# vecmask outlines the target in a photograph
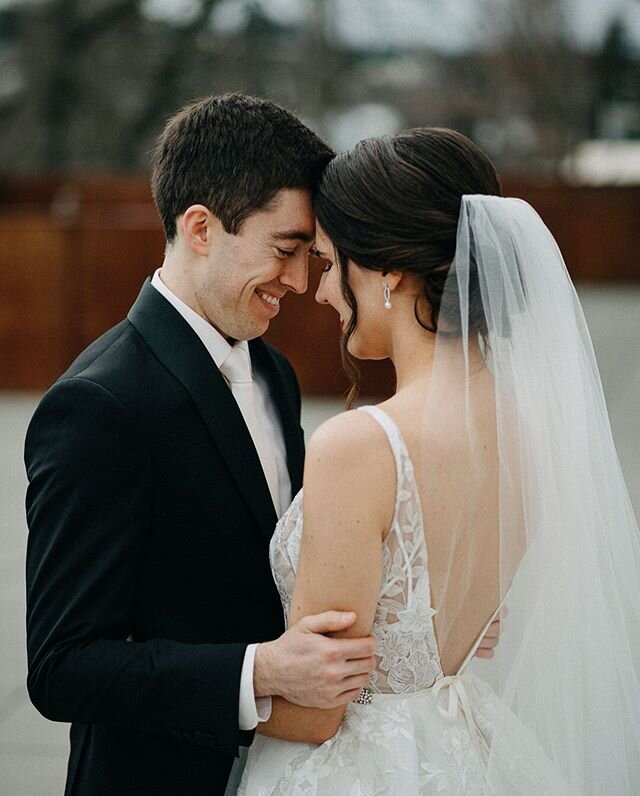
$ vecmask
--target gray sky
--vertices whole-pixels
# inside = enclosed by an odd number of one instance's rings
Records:
[[[328,18],[338,36],[356,45],[370,46],[383,45],[418,45],[423,44],[445,50],[460,50],[477,41],[487,22],[478,11],[484,4],[478,0],[325,0]],[[597,46],[608,23],[615,15],[621,16],[627,24],[633,41],[640,50],[640,0],[563,0],[576,41],[585,46]],[[303,21],[311,8],[310,0],[259,0],[267,13],[278,21]],[[144,0],[148,15],[180,21],[187,18],[198,6],[197,0]],[[242,28],[246,0],[224,0],[216,13],[218,25],[232,29]],[[36,2],[40,0],[0,0],[0,7]]]
[[[420,44],[425,42],[434,47],[446,49],[465,49],[494,24],[483,10],[486,4],[478,0],[327,0],[335,7],[341,33],[353,42],[373,45],[382,38],[392,44]],[[612,18],[620,15],[628,25],[634,42],[640,47],[640,0],[563,0],[570,27],[577,41],[586,46],[597,45],[601,40],[604,31]],[[281,0],[276,5],[301,6],[300,0]],[[264,6],[273,6],[272,0],[268,0]]]
[[[479,42],[493,21],[481,13],[484,3],[477,0],[325,0],[326,15],[336,35],[355,45],[370,46],[426,44],[440,49],[459,50]],[[633,40],[640,49],[640,0],[564,0],[570,27],[577,42],[585,46],[597,46],[608,23],[614,16],[621,16],[627,24]],[[310,0],[260,0],[266,13],[278,21],[303,21],[311,8]],[[188,15],[197,5],[197,0],[145,0],[149,14],[172,18],[178,21]],[[241,28],[245,17],[246,0],[224,0],[216,13],[216,23],[231,30]]]

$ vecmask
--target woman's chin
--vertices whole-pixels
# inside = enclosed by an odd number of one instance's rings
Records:
[[[388,358],[388,354],[375,349],[369,346],[363,345],[358,342],[353,340],[348,343],[347,349],[348,353],[355,359],[362,360],[383,360]]]

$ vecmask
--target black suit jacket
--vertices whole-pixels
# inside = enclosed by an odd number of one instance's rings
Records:
[[[269,569],[268,544],[277,520],[257,454],[233,396],[204,346],[183,318],[147,281],[128,318],[88,347],[43,398],[31,422],[26,441],[28,543],[27,574],[28,687],[33,704],[49,719],[73,722],[66,794],[122,796],[126,794],[222,794],[238,745],[250,743],[252,735],[238,730],[240,672],[247,643],[274,638],[283,631],[282,609]],[[254,367],[265,375],[281,419],[293,492],[301,486],[303,454],[299,389],[291,366],[276,350],[257,339],[249,344]]]

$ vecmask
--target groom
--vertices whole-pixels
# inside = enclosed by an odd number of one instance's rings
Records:
[[[194,103],[168,121],[154,159],[153,193],[168,239],[164,264],[143,287],[127,318],[86,349],[43,398],[30,424],[26,441],[28,542],[27,573],[28,687],[33,704],[49,719],[72,723],[66,794],[86,796],[222,794],[240,745],[248,745],[258,721],[268,716],[270,694],[304,705],[330,708],[355,698],[374,665],[372,639],[338,640],[323,635],[347,627],[355,617],[334,612],[304,619],[284,633],[280,602],[269,568],[268,545],[277,519],[301,485],[304,452],[298,385],[288,360],[260,339],[287,293],[306,290],[308,253],[315,234],[310,190],[333,153],[317,136],[286,111],[265,100],[229,94]]]

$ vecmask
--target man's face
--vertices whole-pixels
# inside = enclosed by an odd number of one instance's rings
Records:
[[[267,330],[270,320],[278,314],[280,302],[288,291],[302,294],[307,288],[309,250],[315,234],[315,222],[310,193],[307,189],[287,188],[279,191],[267,208],[255,212],[244,221],[237,235],[227,233],[216,218],[211,229],[211,245],[208,255],[195,276],[194,287],[197,310],[227,338],[246,340],[260,336]]]

